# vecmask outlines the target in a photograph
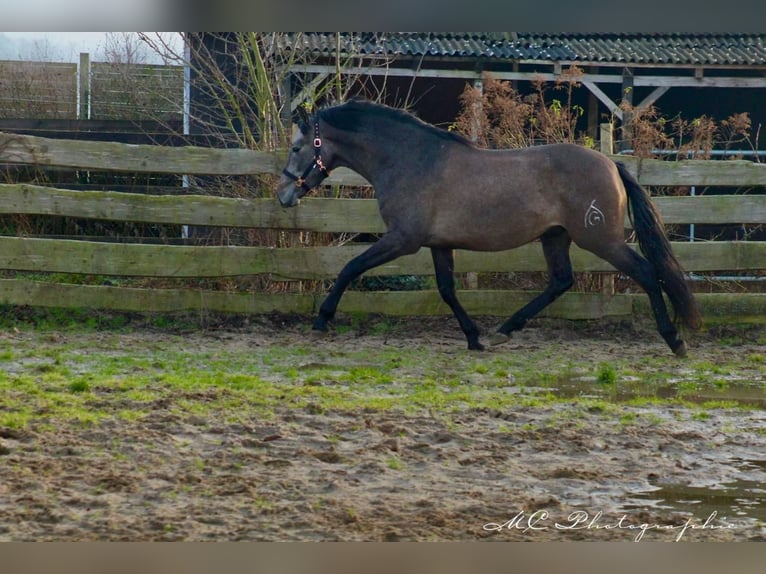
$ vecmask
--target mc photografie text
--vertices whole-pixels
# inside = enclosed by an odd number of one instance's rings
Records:
[[[606,517],[603,512],[599,511],[594,514],[581,510],[574,511],[562,519],[554,519],[547,510],[539,510],[529,513],[522,510],[504,522],[488,522],[482,527],[486,531],[515,531],[528,534],[551,530],[566,532],[588,530],[605,530],[624,531],[634,533],[633,540],[639,543],[648,532],[653,531],[672,533],[675,542],[681,541],[687,532],[705,530],[710,531],[737,528],[734,524],[727,523],[717,518],[717,511],[712,512],[707,518],[703,520],[692,517],[676,524],[640,523],[631,522],[630,517],[626,514],[616,517]]]

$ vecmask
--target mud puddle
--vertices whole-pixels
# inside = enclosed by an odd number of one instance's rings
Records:
[[[684,483],[658,483],[654,489],[633,494],[625,506],[625,510],[648,509],[685,513],[693,516],[702,517],[711,522],[718,520],[748,523],[755,527],[766,522],[766,460],[735,459],[730,460],[731,465],[739,471],[741,478],[717,484],[699,485]]]
[[[591,379],[576,378],[557,382],[552,386],[537,389],[561,398],[584,398],[601,399],[617,402],[625,402],[637,399],[678,399],[695,404],[717,401],[766,410],[766,394],[764,394],[764,381],[737,381],[706,385],[684,386],[675,381],[653,386],[642,384],[603,384]]]

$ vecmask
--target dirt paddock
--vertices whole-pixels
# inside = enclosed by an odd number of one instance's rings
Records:
[[[0,335],[3,399],[0,410],[0,541],[130,540],[371,541],[486,540],[733,541],[766,540],[766,385],[763,329],[719,330],[692,336],[687,360],[675,359],[650,328],[620,325],[595,328],[540,321],[505,344],[481,353],[469,352],[451,320],[408,320],[345,324],[319,339],[308,330],[304,319],[269,318],[244,324],[176,330],[141,325],[109,330],[6,329]],[[674,386],[688,390],[685,396],[671,396]],[[460,401],[442,402],[460,391]]]

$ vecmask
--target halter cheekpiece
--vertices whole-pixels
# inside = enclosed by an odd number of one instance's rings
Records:
[[[313,188],[306,184],[306,179],[314,169],[319,169],[326,178],[329,173],[322,159],[321,154],[322,141],[319,132],[319,127],[318,120],[314,121],[314,137],[313,141],[314,153],[314,160],[304,171],[300,177],[290,172],[286,168],[282,170],[283,174],[295,182],[295,184],[307,193]]]

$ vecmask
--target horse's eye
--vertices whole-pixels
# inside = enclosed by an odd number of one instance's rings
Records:
[[[301,148],[299,146],[295,146],[291,148],[293,153],[297,153],[299,152]]]

